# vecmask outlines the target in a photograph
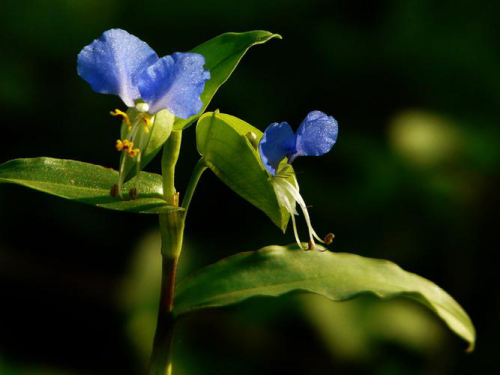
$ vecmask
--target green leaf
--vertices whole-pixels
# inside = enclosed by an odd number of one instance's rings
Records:
[[[298,250],[298,245],[290,245],[286,247],[276,246],[266,247],[258,251],[236,254],[201,270],[181,282],[177,288],[175,300],[175,311],[178,316],[197,309],[234,304],[255,296],[278,296],[295,291],[315,293],[334,301],[345,301],[364,294],[370,294],[382,298],[406,297],[423,304],[435,313],[459,336],[469,343],[469,350],[473,349],[475,341],[475,330],[469,316],[452,297],[432,282],[412,273],[405,271],[395,264],[388,261],[363,257],[353,254]]]
[[[74,201],[114,210],[156,214],[182,210],[182,208],[171,206],[163,199],[162,179],[160,175],[142,172],[135,186],[135,179],[124,185],[124,192],[133,187],[137,187],[138,199],[132,200],[128,197],[122,199],[118,197],[111,197],[110,192],[111,187],[118,182],[118,172],[112,169],[77,161],[48,158],[43,157],[30,159],[16,159],[0,165],[0,183],[10,183],[20,185],[53,195]]]
[[[272,186],[270,177],[261,162],[257,150],[246,135],[250,132],[255,133],[257,143],[262,136],[262,132],[251,125],[233,116],[216,112],[208,112],[201,117],[197,126],[197,145],[199,153],[204,157],[207,166],[227,185],[238,194],[268,215],[278,227],[285,231],[289,218],[289,213],[279,205],[275,192]]]
[[[221,85],[225,83],[249,48],[255,45],[262,44],[273,38],[277,38],[282,39],[280,35],[271,33],[266,31],[251,31],[242,33],[226,33],[208,41],[190,51],[196,53],[203,55],[205,58],[205,68],[210,71],[211,78],[205,85],[201,98],[203,106],[200,112],[186,120],[176,118],[174,125],[174,130],[181,130],[191,125],[206,109],[215,94]]]

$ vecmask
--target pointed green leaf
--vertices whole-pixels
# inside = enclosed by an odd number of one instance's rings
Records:
[[[280,207],[271,183],[271,179],[261,162],[257,151],[247,135],[249,132],[255,134],[257,143],[262,136],[262,132],[251,125],[233,116],[216,112],[210,112],[203,115],[200,119],[197,126],[197,145],[199,153],[204,157],[207,166],[227,185],[242,197],[266,213],[278,227],[285,231],[289,218],[289,214],[284,208]]]
[[[190,51],[205,56],[205,68],[210,71],[211,78],[205,85],[201,98],[204,105],[198,114],[186,120],[176,118],[174,125],[174,130],[181,130],[191,125],[206,109],[215,94],[221,85],[225,83],[249,48],[255,45],[262,44],[273,38],[277,38],[282,39],[280,35],[271,33],[266,31],[252,31],[241,33],[226,33],[208,41]]]
[[[114,210],[142,213],[151,213],[155,214],[181,210],[181,208],[169,205],[163,198],[162,177],[156,174],[142,172],[135,186],[135,179],[124,185],[124,199],[110,196],[110,189],[118,180],[118,172],[109,168],[71,160],[65,160],[41,157],[32,159],[16,159],[0,165],[0,183],[8,183],[20,185],[53,195],[74,201]],[[132,186],[137,188],[138,198],[132,201],[127,193]]]
[[[177,288],[175,300],[176,314],[181,315],[197,309],[234,304],[255,296],[278,296],[295,291],[315,293],[334,301],[345,301],[364,294],[371,294],[383,299],[387,298],[404,297],[412,299],[426,306],[440,317],[452,331],[469,343],[469,350],[473,349],[475,341],[475,330],[469,316],[452,297],[432,282],[412,273],[405,271],[395,264],[388,261],[363,257],[353,254],[298,250],[297,244],[285,247],[277,246],[266,247],[258,251],[236,254],[201,270],[181,282]]]

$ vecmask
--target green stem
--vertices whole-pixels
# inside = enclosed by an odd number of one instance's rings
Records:
[[[172,375],[172,348],[174,336],[175,320],[173,309],[176,276],[178,259],[182,249],[184,228],[184,217],[183,212],[178,211],[159,215],[160,230],[162,241],[161,251],[162,255],[162,280],[159,311],[149,370],[149,375]],[[175,168],[179,155],[182,137],[181,131],[173,131],[164,147],[162,159],[162,170],[164,197],[170,204],[178,205],[178,196],[174,184]]]
[[[162,279],[160,303],[157,321],[156,333],[155,334],[149,372],[150,375],[172,375],[172,354],[175,325],[175,317],[173,313],[173,308],[174,290],[177,267],[177,259],[171,259],[163,258],[162,267]]]
[[[149,375],[172,375],[172,352],[175,329],[174,300],[176,275],[178,259],[182,250],[185,220],[188,208],[201,175],[207,168],[205,161],[201,157],[194,169],[182,205],[185,210],[159,215],[159,220],[162,243],[161,251],[162,255],[162,280],[159,311],[150,364]],[[162,159],[162,169],[164,198],[171,204],[179,206],[178,194],[174,186],[175,168],[179,155],[182,137],[182,131],[173,131],[165,144]]]
[[[175,168],[179,155],[182,138],[182,131],[173,131],[165,144],[162,159],[162,171],[164,196],[167,202],[171,204],[178,205],[178,201],[174,184],[175,178]]]
[[[185,196],[182,202],[182,207],[185,209],[184,214],[184,220],[185,218],[192,198],[197,185],[203,173],[207,168],[204,158],[201,158],[197,163],[194,169],[188,186],[186,192]]]

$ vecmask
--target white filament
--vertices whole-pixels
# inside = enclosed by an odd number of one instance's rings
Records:
[[[298,184],[294,174],[287,174],[286,171],[289,167],[285,166],[279,170],[278,174],[272,178],[272,184],[280,205],[284,207],[290,213],[292,221],[295,239],[300,248],[302,247],[298,234],[294,215],[298,215],[296,208],[296,203],[298,203],[304,215],[308,229],[310,242],[314,245],[314,237],[320,242],[325,243],[316,233],[312,227],[310,217],[304,200],[300,194]],[[290,183],[287,179],[288,177],[292,177],[294,184]]]

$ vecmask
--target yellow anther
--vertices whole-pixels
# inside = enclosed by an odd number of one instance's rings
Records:
[[[129,155],[134,156],[138,153],[139,149],[133,149],[133,142],[130,141],[126,139],[122,140],[117,140],[116,143],[116,149],[119,151],[126,150]],[[131,155],[131,153],[134,153],[134,155]]]
[[[144,128],[145,133],[149,133],[149,131],[152,126],[151,118],[147,115],[141,115],[142,120],[145,122],[146,126]]]
[[[140,149],[136,149],[138,148],[134,149],[128,149],[127,151],[129,155],[129,156],[133,157],[137,156],[140,152]]]
[[[146,115],[141,115],[141,117],[148,127],[151,127],[152,125],[152,123],[150,117]]]
[[[126,113],[118,109],[114,109],[116,110],[109,113],[113,116],[121,116],[125,122],[128,126],[130,131],[132,125],[128,116]]]
[[[116,143],[116,147],[117,151],[122,151],[124,149],[124,145],[122,141],[121,140],[117,140]]]

